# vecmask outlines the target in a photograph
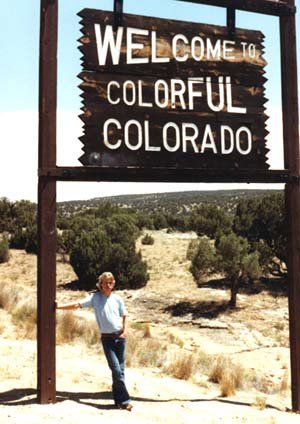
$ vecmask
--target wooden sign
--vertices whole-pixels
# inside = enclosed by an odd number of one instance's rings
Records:
[[[232,37],[225,27],[170,20],[124,14],[122,26],[115,28],[114,13],[89,9],[84,9],[80,14],[83,34],[80,49],[83,53],[82,64],[84,71],[80,74],[83,103],[81,119],[84,123],[83,148],[84,154],[79,160],[85,165],[125,167],[219,169],[267,169],[266,155],[268,151],[265,144],[266,128],[264,85],[266,79],[264,75],[263,38],[262,32],[237,29]]]

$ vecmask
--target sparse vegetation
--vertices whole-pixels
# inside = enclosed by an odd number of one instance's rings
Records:
[[[150,235],[148,233],[142,238],[141,243],[144,245],[153,245],[154,243],[154,238]]]
[[[254,407],[260,410],[264,410],[266,407],[266,397],[264,396],[256,396],[255,400],[252,405]]]
[[[223,355],[219,355],[214,361],[209,375],[209,380],[220,385],[221,396],[225,397],[233,395],[237,389],[241,388],[245,382],[245,369],[239,364],[234,364],[230,359],[230,358]]]
[[[149,367],[161,367],[164,362],[166,350],[166,345],[157,339],[146,337],[145,338],[143,334],[139,335],[136,333],[129,333],[127,340],[127,365],[132,367],[136,366]]]
[[[192,354],[182,353],[180,353],[175,356],[171,361],[164,369],[165,372],[175,378],[185,380],[189,380],[190,378],[193,374],[195,370],[196,365],[194,357]]]
[[[288,346],[288,319],[285,314],[286,298],[283,291],[276,291],[276,297],[272,294],[278,281],[259,282],[254,295],[245,290],[245,284],[241,290],[242,295],[238,302],[239,308],[232,311],[222,307],[227,301],[230,288],[228,280],[219,278],[214,280],[197,287],[188,270],[189,264],[185,257],[191,235],[172,232],[152,230],[148,233],[155,238],[155,249],[141,248],[141,238],[136,245],[142,250],[142,260],[148,259],[151,272],[150,287],[136,292],[126,289],[124,293],[125,301],[129,306],[131,321],[128,338],[127,366],[140,369],[136,373],[152,373],[161,377],[165,375],[195,383],[207,393],[219,386],[220,396],[231,396],[240,389],[252,391],[251,396],[263,397],[269,405],[270,394],[284,400],[289,397],[289,376],[288,361],[284,346]],[[34,303],[27,314],[22,300],[32,294],[35,287],[35,262],[28,262],[33,256],[20,251],[11,251],[10,262],[1,266],[3,276],[0,297],[0,311],[11,326],[14,337],[18,339],[34,337],[36,314]],[[68,348],[64,343],[79,351],[87,346],[86,352],[91,353],[99,346],[99,333],[94,322],[85,316],[86,311],[75,312],[71,316],[62,318],[65,313],[58,314],[57,329],[57,338],[60,352]],[[268,362],[265,369],[257,369],[243,358],[251,358],[252,353],[257,354],[267,346],[270,360],[277,353],[276,364],[270,372]],[[69,263],[60,263],[58,269],[58,284],[68,284],[75,278]],[[216,355],[208,352],[222,350],[222,346],[227,344],[229,340],[237,344],[236,353],[224,356],[218,365]],[[59,285],[58,294],[64,298],[77,299],[84,293],[66,289]],[[166,309],[170,304],[173,308],[183,306],[179,314],[166,314]],[[248,357],[239,343],[247,342]],[[27,329],[22,325],[22,320],[30,323]],[[205,237],[211,247],[215,242]],[[212,340],[211,345],[206,348],[206,340]],[[150,259],[146,253],[154,250]],[[236,364],[236,358],[241,359],[241,365]],[[13,375],[13,370],[7,371],[8,375]],[[135,323],[132,319],[143,320]],[[175,384],[188,384],[178,381]],[[80,379],[74,381],[81,383]]]
[[[24,338],[34,339],[36,336],[36,330],[37,316],[36,303],[29,300],[17,303],[12,310],[12,319],[18,330],[19,335],[21,333]]]
[[[99,343],[100,336],[99,331],[96,324],[94,320],[91,322],[79,318],[74,312],[70,311],[66,311],[58,315],[57,326],[57,343],[61,344],[73,342],[77,339],[83,339],[89,348]]]

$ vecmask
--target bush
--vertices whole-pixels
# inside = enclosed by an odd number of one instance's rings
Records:
[[[18,327],[19,335],[26,338],[33,339],[36,337],[37,312],[35,302],[29,301],[31,300],[27,300],[21,303],[17,303],[15,307],[12,311],[12,319],[15,325]]]
[[[153,245],[154,243],[154,239],[151,235],[147,233],[142,239],[141,242],[143,245]]]
[[[194,358],[192,354],[180,354],[182,355],[177,355],[172,361],[165,369],[166,372],[173,377],[178,379],[185,380],[189,380],[189,379],[193,374],[195,370],[196,366]]]
[[[236,390],[242,388],[243,386],[246,374],[245,369],[239,364],[235,364],[227,357],[220,355],[215,360],[212,366],[209,377],[209,381],[216,383],[219,383],[220,387],[221,395],[223,397],[231,396],[235,394]]]
[[[112,246],[110,240],[105,232],[101,230],[96,230],[89,233],[82,233],[76,240],[70,254],[70,263],[78,277],[79,278],[81,287],[87,290],[94,288],[98,277],[101,272],[105,270],[109,259]]]
[[[34,227],[30,227],[26,230],[25,235],[26,239],[25,248],[26,253],[32,253],[37,254],[38,252],[38,245],[37,228],[35,225]]]
[[[186,259],[192,261],[196,255],[198,250],[199,240],[200,239],[194,239],[189,242],[189,243],[186,256]]]
[[[115,277],[117,282],[117,288],[122,289],[130,288],[135,289],[145,286],[149,278],[147,271],[147,264],[142,260],[140,252],[136,253],[134,244],[130,247],[124,247],[119,244],[113,244],[111,254],[107,268],[111,270]]]
[[[27,234],[25,230],[21,227],[16,227],[11,235],[9,243],[10,247],[11,248],[16,249],[20,249],[25,250],[26,243],[27,239]]]
[[[0,263],[3,263],[8,262],[9,258],[9,246],[7,238],[6,239],[5,237],[0,240]]]
[[[207,238],[203,238],[198,241],[197,249],[193,244],[189,247],[188,252],[189,257],[192,257],[192,262],[190,267],[190,271],[197,282],[199,282],[202,277],[212,272],[214,268],[216,261],[216,256],[215,249],[211,242]]]
[[[147,282],[149,278],[146,263],[142,261],[141,254],[135,252],[135,243],[133,238],[127,237],[121,234],[119,236],[124,244],[112,242],[110,236],[103,230],[95,230],[89,233],[84,233],[79,237],[76,240],[70,254],[70,262],[80,281],[81,288],[87,290],[94,288],[98,277],[104,271],[111,271],[115,276],[117,283],[117,288],[121,289],[126,288],[138,288],[144,286]],[[116,240],[117,235],[115,232],[114,236]]]

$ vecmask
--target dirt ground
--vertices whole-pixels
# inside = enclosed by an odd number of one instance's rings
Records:
[[[243,288],[239,295],[236,310],[232,311],[227,308],[230,293],[227,284],[218,276],[198,287],[188,270],[189,262],[185,259],[188,242],[196,236],[192,233],[184,234],[153,230],[154,244],[150,246],[142,246],[139,240],[138,247],[148,264],[151,279],[143,289],[120,291],[128,307],[131,324],[130,332],[132,336],[137,332],[137,324],[147,325],[152,339],[169,346],[164,359],[171,361],[179,351],[198,359],[199,367],[188,381],[176,378],[163,372],[163,366],[138,366],[134,364],[127,367],[127,382],[135,408],[130,412],[113,409],[110,388],[110,374],[99,346],[88,347],[83,340],[75,340],[69,343],[60,343],[57,347],[57,403],[48,405],[38,405],[36,399],[36,343],[34,336],[25,338],[11,314],[0,308],[0,347],[1,351],[0,424],[39,423],[81,424],[85,420],[90,423],[162,423],[166,424],[207,423],[300,423],[300,415],[290,412],[291,402],[289,375],[288,318],[287,299],[280,281],[275,281],[276,290],[271,290],[267,283]],[[21,251],[13,251],[9,263],[0,265],[0,286],[12,286],[20,292],[24,298],[36,300],[36,258]],[[234,364],[240,364],[251,378],[231,396],[221,397],[219,384],[209,381],[206,369],[219,354],[228,359]],[[83,296],[82,292],[67,290],[68,284],[76,278],[70,266],[58,261],[57,274],[57,297],[60,302],[75,300]],[[83,320],[93,320],[91,310],[78,311],[78,317]],[[170,334],[180,342],[171,344]]]

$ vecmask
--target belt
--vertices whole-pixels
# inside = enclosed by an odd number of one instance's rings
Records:
[[[101,333],[101,337],[106,338],[115,338],[119,337],[120,333],[118,332],[114,332],[116,333]]]

